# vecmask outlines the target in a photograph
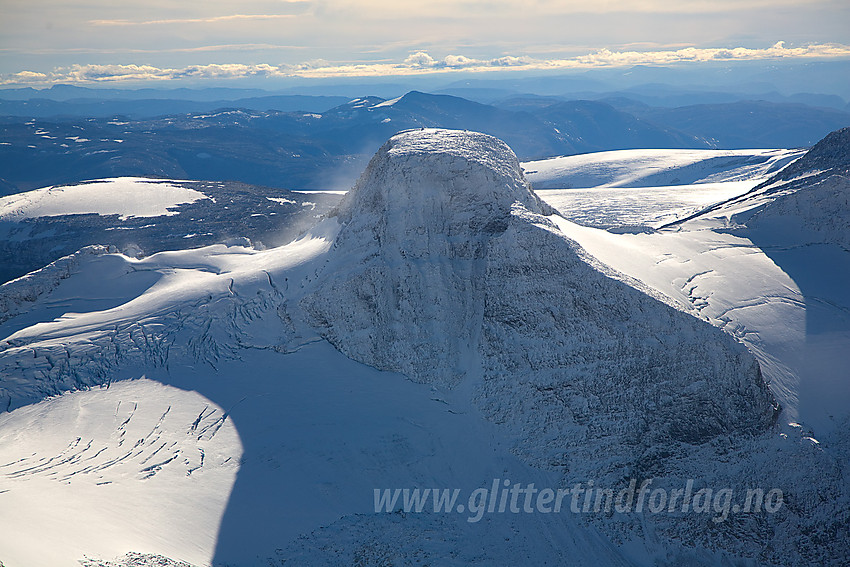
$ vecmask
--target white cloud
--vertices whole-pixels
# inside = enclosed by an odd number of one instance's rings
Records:
[[[507,67],[530,66],[535,65],[538,61],[530,57],[525,56],[521,57],[507,56],[491,59],[481,60],[459,55],[448,55],[439,60],[422,51],[419,51],[408,56],[404,61],[404,65],[416,69],[429,69],[433,70],[452,69],[486,68],[493,67]]]
[[[455,72],[461,70],[479,72],[509,69],[530,71],[537,70],[542,71],[641,65],[667,65],[679,63],[694,63],[723,60],[734,61],[776,59],[850,58],[850,46],[839,44],[815,44],[802,47],[788,47],[781,41],[768,48],[699,48],[689,47],[672,50],[638,51],[618,51],[603,49],[576,57],[560,59],[538,59],[525,56],[507,56],[491,59],[476,59],[461,55],[447,55],[440,60],[423,51],[414,52],[399,63],[375,62],[335,63],[320,59],[293,65],[245,64],[217,64],[191,65],[178,68],[163,68],[150,65],[77,65],[57,68],[48,73],[27,70],[0,76],[0,84],[45,85],[60,83],[73,83],[84,84],[179,80],[184,79],[235,79],[253,77],[281,78],[288,77],[322,78],[343,77],[399,76],[438,72]]]
[[[443,61],[444,66],[452,68],[463,68],[480,65],[483,62],[460,55],[447,55]]]
[[[231,79],[251,77],[272,77],[284,75],[278,67],[266,64],[251,65],[239,64],[209,64],[207,65],[194,65],[181,68],[162,68],[146,65],[74,65],[68,68],[60,68],[47,75],[42,74],[42,79],[30,82],[43,82],[45,76],[50,83],[74,83],[83,84],[109,82],[148,81],[160,81],[186,79]]]
[[[437,61],[427,53],[420,51],[410,55],[405,59],[404,63],[409,66],[414,67],[432,67]]]
[[[517,57],[513,56],[505,56],[490,60],[490,64],[494,66],[507,67],[515,67],[519,66],[530,65],[534,63],[534,59],[530,57],[526,56]]]
[[[722,60],[752,60],[769,59],[846,57],[850,56],[850,46],[835,44],[818,44],[794,48],[786,48],[782,40],[768,48],[758,49],[740,47],[732,48],[695,48],[691,47],[674,50],[641,52],[635,51],[612,51],[605,49],[569,60],[552,61],[554,65],[573,66],[594,67],[627,66],[642,64],[659,65],[666,65],[683,62],[700,62]]]

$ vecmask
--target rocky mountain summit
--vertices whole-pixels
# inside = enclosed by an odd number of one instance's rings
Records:
[[[539,465],[566,467],[604,446],[616,467],[630,461],[643,449],[663,440],[700,444],[721,434],[762,432],[773,423],[776,408],[754,360],[738,342],[713,327],[671,307],[594,266],[580,247],[565,237],[547,217],[553,211],[532,193],[511,150],[497,139],[478,133],[425,129],[397,134],[378,152],[335,214],[342,225],[314,291],[301,301],[313,325],[345,355],[375,367],[402,372],[417,381],[454,386],[465,381],[476,383],[479,405],[493,421],[509,421],[526,434],[516,448]]]

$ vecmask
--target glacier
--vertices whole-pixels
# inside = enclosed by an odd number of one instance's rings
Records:
[[[704,313],[660,282],[668,274],[643,268],[656,260],[644,247],[623,255],[621,245],[660,235],[617,235],[570,223],[532,192],[510,147],[495,138],[474,132],[422,129],[398,133],[379,150],[356,185],[320,223],[291,244],[267,250],[221,245],[134,258],[96,247],[0,288],[0,304],[10,306],[0,336],[0,496],[0,523],[11,526],[18,503],[31,502],[32,521],[47,520],[38,534],[20,525],[14,541],[0,543],[0,558],[35,565],[107,564],[111,561],[159,561],[158,554],[197,565],[332,564],[429,561],[444,564],[675,565],[764,565],[841,564],[847,560],[848,486],[841,448],[821,447],[805,427],[788,425],[784,385],[748,334],[719,329],[711,297]],[[774,515],[737,515],[719,524],[705,514],[494,515],[474,526],[459,514],[374,514],[372,489],[396,486],[481,487],[496,477],[557,487],[590,480],[619,489],[631,478],[655,478],[653,487],[674,487],[691,478],[708,487],[779,487],[789,503]],[[139,407],[139,450],[120,451],[121,426],[130,402]],[[83,523],[50,507],[79,508],[81,499],[92,503]],[[32,542],[43,534],[58,543],[41,550]],[[201,509],[192,529],[172,530]],[[208,439],[191,433],[209,426],[221,432]],[[53,416],[52,427],[36,428],[40,416]]]

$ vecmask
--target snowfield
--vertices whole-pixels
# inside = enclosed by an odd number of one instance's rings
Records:
[[[0,219],[6,220],[80,214],[119,215],[123,221],[131,217],[153,217],[177,214],[169,208],[209,198],[200,191],[171,184],[166,181],[157,181],[145,178],[123,177],[90,182],[64,187],[48,187],[0,198]]]
[[[159,553],[199,563],[205,562],[217,538],[220,518],[224,512],[243,452],[239,436],[224,410],[196,392],[182,390],[150,379],[117,382],[108,388],[74,392],[0,416],[0,484],[3,490],[0,522],[3,526],[2,556],[7,565],[72,565],[72,559],[90,556],[111,558],[133,550]]]
[[[81,557],[111,559],[129,551],[158,554],[197,565],[228,562],[244,565],[265,564],[283,544],[325,525],[331,534],[359,515],[374,514],[373,488],[428,484],[477,488],[502,475],[554,486],[559,477],[529,467],[512,454],[496,430],[452,391],[439,391],[352,361],[296,321],[286,325],[286,307],[256,308],[308,276],[312,260],[326,251],[330,241],[319,231],[289,246],[264,252],[224,247],[161,254],[137,261],[116,254],[86,256],[76,275],[64,279],[50,296],[79,312],[36,324],[9,336],[5,343],[69,352],[68,360],[34,359],[36,374],[79,379],[87,369],[93,382],[106,364],[112,377],[138,378],[53,398],[3,414],[0,479],[0,525],[16,525],[22,537],[3,541],[1,552],[10,565],[75,565]],[[458,557],[458,566],[480,558],[521,560],[530,549],[545,549],[546,555],[616,558],[619,552],[582,533],[552,540],[529,531],[521,548],[497,542],[484,555],[476,544]],[[102,295],[109,289],[135,289],[138,296],[115,308],[86,311],[74,279],[99,274]],[[168,333],[192,328],[184,357],[172,345],[165,365],[150,358],[161,355],[162,325],[170,320]],[[474,539],[465,514],[439,520],[460,539]],[[3,353],[15,369],[3,376],[24,376],[25,356],[12,347]],[[421,524],[403,527],[410,541],[399,553],[414,554]],[[505,517],[495,520],[498,533],[515,533],[521,518]],[[566,515],[544,529],[575,533],[574,519]],[[19,502],[28,504],[33,523],[17,523]],[[377,533],[396,520],[389,515],[373,517]],[[131,433],[124,434],[124,419],[135,410]],[[44,547],[33,543],[44,536],[57,543]],[[73,385],[53,382],[54,392]],[[74,510],[85,506],[84,523]],[[435,558],[447,550],[437,545]],[[98,295],[89,280],[89,295]],[[139,275],[146,283],[136,288]]]
[[[650,187],[738,181],[748,181],[754,178],[769,176],[803,154],[806,150],[690,150],[642,149],[607,151],[526,162],[522,164],[526,176],[536,189],[561,189],[607,187]]]
[[[586,189],[539,189],[534,192],[552,206],[565,218],[582,225],[606,229],[627,227],[638,228],[655,228],[685,218],[718,202],[742,195],[753,188],[755,180],[670,186],[617,188],[601,187]]]
[[[828,246],[764,251],[750,239],[706,230],[636,234],[615,234],[557,219],[558,227],[591,254],[608,265],[645,283],[678,303],[681,308],[707,320],[742,340],[757,357],[774,394],[783,408],[783,422],[804,422],[824,441],[846,424],[850,406],[850,386],[847,382],[845,369],[850,367],[850,305],[844,292],[850,285],[850,267],[844,251]],[[799,276],[809,270],[813,261],[830,267],[830,278],[820,278],[813,274],[801,281]]]
[[[323,193],[309,195],[232,182],[163,180],[124,177],[72,185],[40,189],[0,199],[0,283],[13,280],[91,245],[110,245],[130,256],[150,255],[159,251],[201,247],[245,237],[258,247],[279,245],[289,242],[311,226],[338,201],[339,197]]]
[[[805,150],[621,150],[555,158],[522,163],[525,173],[538,195],[558,210],[561,215],[578,224],[603,228],[630,227],[634,230],[664,225],[689,216],[709,206],[746,193],[762,180],[800,157]]]
[[[690,208],[729,202],[661,230],[671,187],[643,193],[644,206],[625,204],[598,224],[585,204],[586,227],[559,216],[556,196],[532,192],[512,151],[500,140],[472,132],[425,129],[400,133],[389,140],[335,210],[299,239],[274,249],[219,245],[132,258],[95,246],[0,287],[0,440],[0,559],[8,565],[105,567],[137,565],[346,565],[359,564],[520,565],[846,565],[850,520],[848,355],[850,348],[849,264],[838,223],[818,232],[817,211],[841,209],[846,186],[833,183],[807,200],[800,185],[773,192],[752,187],[800,152],[768,151],[724,156],[728,174],[705,165],[707,153],[634,152],[635,179],[667,179],[660,170],[701,169],[706,192]],[[704,514],[677,512],[654,514],[492,513],[470,523],[470,513],[375,513],[375,488],[459,488],[465,495],[497,479],[557,489],[588,481],[619,490],[632,479],[653,479],[653,488],[675,488],[694,478],[699,487],[782,489],[786,504],[775,514],[736,514],[720,524]],[[795,245],[781,228],[789,218],[802,224]],[[811,205],[800,218],[782,194]],[[765,216],[761,226],[744,224],[747,211]],[[579,156],[598,180],[591,156]]]
[[[823,441],[834,438],[850,417],[850,389],[846,369],[850,367],[850,302],[845,291],[850,288],[850,263],[848,259],[850,224],[850,184],[846,172],[848,130],[830,134],[806,156],[768,180],[758,176],[740,184],[748,190],[716,200],[713,205],[687,218],[681,216],[662,230],[633,234],[611,234],[624,225],[661,227],[653,201],[669,202],[665,195],[658,199],[652,189],[633,189],[647,200],[628,211],[629,201],[599,198],[609,206],[600,213],[606,222],[578,221],[582,226],[554,217],[560,229],[600,261],[649,285],[687,310],[740,338],[757,357],[785,413],[783,421],[807,423]],[[604,207],[591,202],[578,209],[588,215]],[[684,194],[703,188],[702,182],[687,188]]]

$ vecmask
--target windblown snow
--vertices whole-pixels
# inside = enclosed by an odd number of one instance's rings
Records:
[[[218,245],[133,259],[96,246],[0,288],[0,302],[9,315],[0,325],[0,407],[10,410],[0,417],[0,526],[14,525],[14,538],[0,538],[0,559],[12,565],[163,565],[376,564],[569,564],[573,565],[732,564],[789,565],[846,563],[850,500],[844,453],[818,444],[808,426],[788,426],[788,407],[800,387],[768,334],[778,315],[769,302],[740,305],[747,282],[763,281],[764,289],[795,288],[756,246],[712,253],[712,232],[701,231],[700,241],[681,239],[668,260],[656,234],[614,234],[569,223],[532,192],[512,151],[496,138],[472,132],[425,129],[399,133],[385,144],[335,211],[294,243],[267,250]],[[494,514],[475,524],[459,513],[373,513],[373,489],[396,487],[460,487],[468,492],[501,478],[554,487],[591,480],[618,490],[632,478],[654,478],[653,488],[682,486],[689,477],[708,487],[781,487],[789,504],[773,515],[741,514],[720,525],[701,514],[648,515]],[[699,269],[707,263],[724,276],[715,282]],[[690,266],[690,246],[703,246]],[[26,521],[15,511],[27,503]]]

